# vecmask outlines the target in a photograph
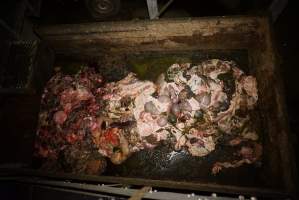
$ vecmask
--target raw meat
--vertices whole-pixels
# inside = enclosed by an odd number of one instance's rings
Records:
[[[39,122],[38,136],[36,143],[36,154],[45,160],[43,167],[49,168],[55,166],[57,170],[66,171],[99,174],[104,171],[107,157],[113,164],[121,164],[133,153],[148,148],[154,148],[163,140],[174,141],[172,148],[179,152],[183,147],[193,156],[203,157],[214,151],[220,138],[228,135],[233,138],[228,144],[232,146],[241,146],[244,141],[250,143],[253,147],[241,147],[239,160],[215,163],[211,173],[217,174],[222,168],[237,167],[245,163],[254,163],[260,159],[262,152],[261,146],[258,142],[258,135],[252,127],[248,127],[249,115],[247,111],[254,109],[258,99],[256,79],[252,76],[246,76],[236,65],[233,61],[225,61],[214,59],[205,61],[195,67],[188,63],[184,64],[174,64],[164,73],[159,76],[156,82],[138,80],[135,74],[130,73],[122,80],[104,84],[101,76],[90,69],[84,69],[74,76],[55,75],[49,82],[43,95]],[[239,115],[237,111],[242,111],[243,115]]]

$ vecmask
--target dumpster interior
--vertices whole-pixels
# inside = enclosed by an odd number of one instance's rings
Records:
[[[297,101],[299,92],[296,86],[296,55],[298,55],[298,39],[291,25],[297,14],[293,2],[268,0],[248,2],[219,0],[212,3],[199,3],[191,0],[188,4],[178,1],[158,1],[159,9],[170,2],[166,10],[159,14],[159,19],[150,20],[147,1],[124,1],[111,0],[116,7],[109,13],[101,13],[94,9],[93,1],[25,1],[1,3],[6,11],[1,18],[1,46],[4,50],[1,56],[0,87],[0,122],[2,129],[0,170],[1,174],[1,196],[19,199],[21,195],[27,199],[47,199],[53,197],[99,199],[185,199],[212,199],[217,196],[229,199],[251,198],[266,199],[297,199],[297,167],[298,163],[297,144],[298,110]],[[106,83],[121,81],[131,72],[135,73],[138,80],[155,82],[161,73],[166,73],[170,66],[176,63],[182,64],[187,63],[196,66],[212,59],[231,61],[248,76],[253,76],[257,80],[258,100],[254,109],[249,111],[250,122],[258,136],[257,143],[262,145],[262,154],[258,160],[235,167],[228,167],[216,175],[210,172],[215,163],[235,160],[240,146],[227,145],[232,136],[224,137],[218,140],[214,150],[203,156],[192,156],[186,147],[177,151],[167,139],[154,144],[155,148],[145,148],[132,154],[118,165],[105,157],[105,171],[98,170],[93,164],[90,172],[72,170],[76,167],[65,165],[61,168],[43,166],[44,159],[37,155],[37,136],[41,126],[41,112],[46,107],[43,100],[48,82],[56,73],[62,73],[66,77],[75,77],[86,67],[94,70],[94,74],[100,75]],[[77,167],[80,160],[75,152],[79,149],[74,145],[67,159]],[[237,144],[254,145],[250,139]],[[228,17],[216,17],[224,15]]]

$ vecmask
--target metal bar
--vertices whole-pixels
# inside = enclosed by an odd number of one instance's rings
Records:
[[[178,181],[158,180],[135,178],[120,177],[104,176],[80,175],[75,174],[59,173],[50,173],[27,169],[7,169],[4,171],[0,169],[0,173],[2,172],[6,174],[15,175],[25,175],[42,177],[57,178],[65,180],[70,180],[91,181],[101,183],[120,183],[126,185],[138,185],[140,186],[149,185],[153,187],[169,188],[174,189],[181,189],[197,191],[204,192],[215,192],[219,193],[251,195],[261,196],[268,197],[279,197],[283,198],[289,196],[286,192],[278,190],[263,188],[247,187],[243,187],[227,185],[222,185],[209,183],[205,184],[205,183],[192,182]]]
[[[28,178],[19,178],[15,180],[18,183],[28,184],[32,184],[35,186],[50,187],[54,189],[56,188],[61,189],[65,189],[72,190],[72,189],[90,192],[95,192],[104,193],[108,195],[130,196],[134,197],[131,199],[137,200],[140,196],[133,196],[141,191],[137,189],[123,188],[118,188],[107,186],[103,184],[96,185],[90,184],[75,183],[63,181],[44,180]],[[163,200],[199,200],[197,199],[214,200],[215,198],[215,194],[208,196],[197,195],[193,193],[189,194],[180,193],[172,192],[166,192],[154,190],[153,192],[150,188],[152,187],[143,187],[142,190],[142,198],[151,199],[158,200],[156,199]],[[225,200],[231,200],[237,198],[223,197],[219,197],[216,199]]]
[[[92,193],[94,192],[79,191],[71,189],[59,188],[48,186],[42,186],[36,185],[32,187],[35,188],[39,188],[52,190],[57,191],[68,192],[74,194],[84,195],[96,197],[104,197],[108,198],[112,196],[110,196],[102,194]]]
[[[160,14],[163,14],[166,9],[172,4],[174,0],[169,0],[162,8],[159,12],[157,16],[154,18],[158,18],[162,15]]]
[[[157,19],[157,17],[159,14],[158,9],[158,5],[157,0],[147,0],[147,5],[150,19],[152,20],[153,19]]]

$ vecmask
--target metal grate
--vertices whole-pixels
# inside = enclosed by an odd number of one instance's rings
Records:
[[[37,42],[25,42],[13,42],[9,50],[9,54],[8,61],[4,66],[1,71],[0,80],[0,87],[7,89],[24,89],[29,87],[30,81],[32,77],[34,61],[34,58],[36,54],[37,46]]]
[[[2,62],[2,67],[0,70],[0,92],[3,93],[24,93],[24,92],[40,90],[43,86],[44,82],[46,82],[51,73],[54,58],[52,53],[46,46],[42,44],[38,41],[16,41],[11,43],[8,52],[7,58],[3,64]]]

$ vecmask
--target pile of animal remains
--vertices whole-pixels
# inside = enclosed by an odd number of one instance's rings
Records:
[[[197,66],[192,66],[188,64],[173,64],[165,73],[160,75],[155,82],[138,80],[133,73],[128,74],[125,78],[117,82],[103,83],[102,77],[91,69],[85,69],[73,76],[65,75],[58,73],[48,83],[42,98],[36,145],[36,155],[43,159],[43,168],[52,170],[78,173],[99,174],[105,170],[107,159],[116,164],[122,164],[131,154],[148,148],[153,149],[163,140],[173,141],[173,149],[177,151],[185,149],[193,156],[202,157],[212,152],[220,138],[226,135],[231,135],[230,146],[240,146],[237,154],[239,159],[231,161],[215,163],[211,171],[214,175],[224,168],[235,167],[256,162],[261,157],[262,148],[258,142],[258,134],[248,125],[249,117],[247,111],[253,109],[258,99],[256,80],[253,76],[247,76],[231,62],[214,59],[205,61]],[[241,145],[245,140],[247,145]]]

